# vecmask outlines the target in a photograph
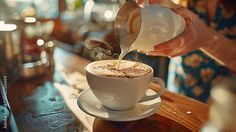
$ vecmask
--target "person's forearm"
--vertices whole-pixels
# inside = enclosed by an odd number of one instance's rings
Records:
[[[200,48],[202,51],[214,59],[221,64],[225,66],[231,70],[236,73],[236,44],[232,41],[229,39],[228,39],[222,35],[221,35],[218,33],[214,33],[213,38],[205,47]]]

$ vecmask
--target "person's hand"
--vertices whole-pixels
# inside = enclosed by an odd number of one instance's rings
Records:
[[[184,17],[185,19],[186,24],[186,28],[184,32],[179,36],[169,41],[159,44],[154,47],[154,50],[147,54],[158,56],[156,55],[164,56],[173,57],[185,54],[192,51],[200,48],[205,46],[205,45],[209,44],[209,42],[213,40],[216,33],[216,31],[207,26],[198,16],[186,8],[182,7],[176,9],[172,9],[178,14]]]

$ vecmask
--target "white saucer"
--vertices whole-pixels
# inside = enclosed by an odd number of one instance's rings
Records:
[[[152,115],[158,111],[159,111],[161,103],[161,101],[160,97],[152,100],[139,103],[133,108],[129,110],[125,111],[114,111],[107,109],[101,105],[101,103],[94,95],[90,89],[86,89],[79,95],[79,99],[78,97],[77,103],[81,110],[90,115],[101,118],[105,120],[114,121],[131,121],[141,119]],[[149,89],[146,94],[148,95],[152,95],[156,93],[156,92],[150,89]]]

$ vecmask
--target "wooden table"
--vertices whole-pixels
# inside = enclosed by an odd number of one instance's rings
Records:
[[[208,114],[208,105],[181,95],[172,93],[167,91],[161,96],[162,100],[162,103],[160,111],[150,117],[140,120],[128,122],[112,122],[99,119],[86,114],[78,108],[77,103],[78,94],[84,89],[88,88],[88,86],[84,74],[84,68],[90,61],[78,56],[65,51],[59,48],[56,48],[54,53],[55,63],[55,70],[51,71],[49,70],[46,74],[30,80],[19,80],[8,87],[8,98],[18,126],[20,131],[83,131],[106,132],[110,131],[114,132],[119,131],[130,131],[134,132],[141,131],[149,132],[160,131],[199,131],[207,120]],[[158,86],[153,86],[153,90],[158,90]]]

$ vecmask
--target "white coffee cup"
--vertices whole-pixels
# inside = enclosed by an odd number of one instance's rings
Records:
[[[110,61],[119,61],[117,60],[104,60],[100,61],[96,61],[89,64],[85,67],[87,81],[93,93],[101,103],[103,106],[109,109],[114,110],[127,110],[132,108],[138,103],[144,101],[152,100],[158,98],[163,92],[165,88],[165,85],[161,78],[156,77],[153,77],[153,69],[149,66],[145,64],[144,65],[151,69],[151,72],[150,72],[146,75],[138,77],[132,78],[126,78],[112,77],[102,76],[95,73],[91,71],[92,66],[97,63],[106,63]],[[161,88],[159,92],[153,95],[149,96],[146,95],[146,91],[149,89],[149,85],[152,81],[160,85],[160,89]]]

